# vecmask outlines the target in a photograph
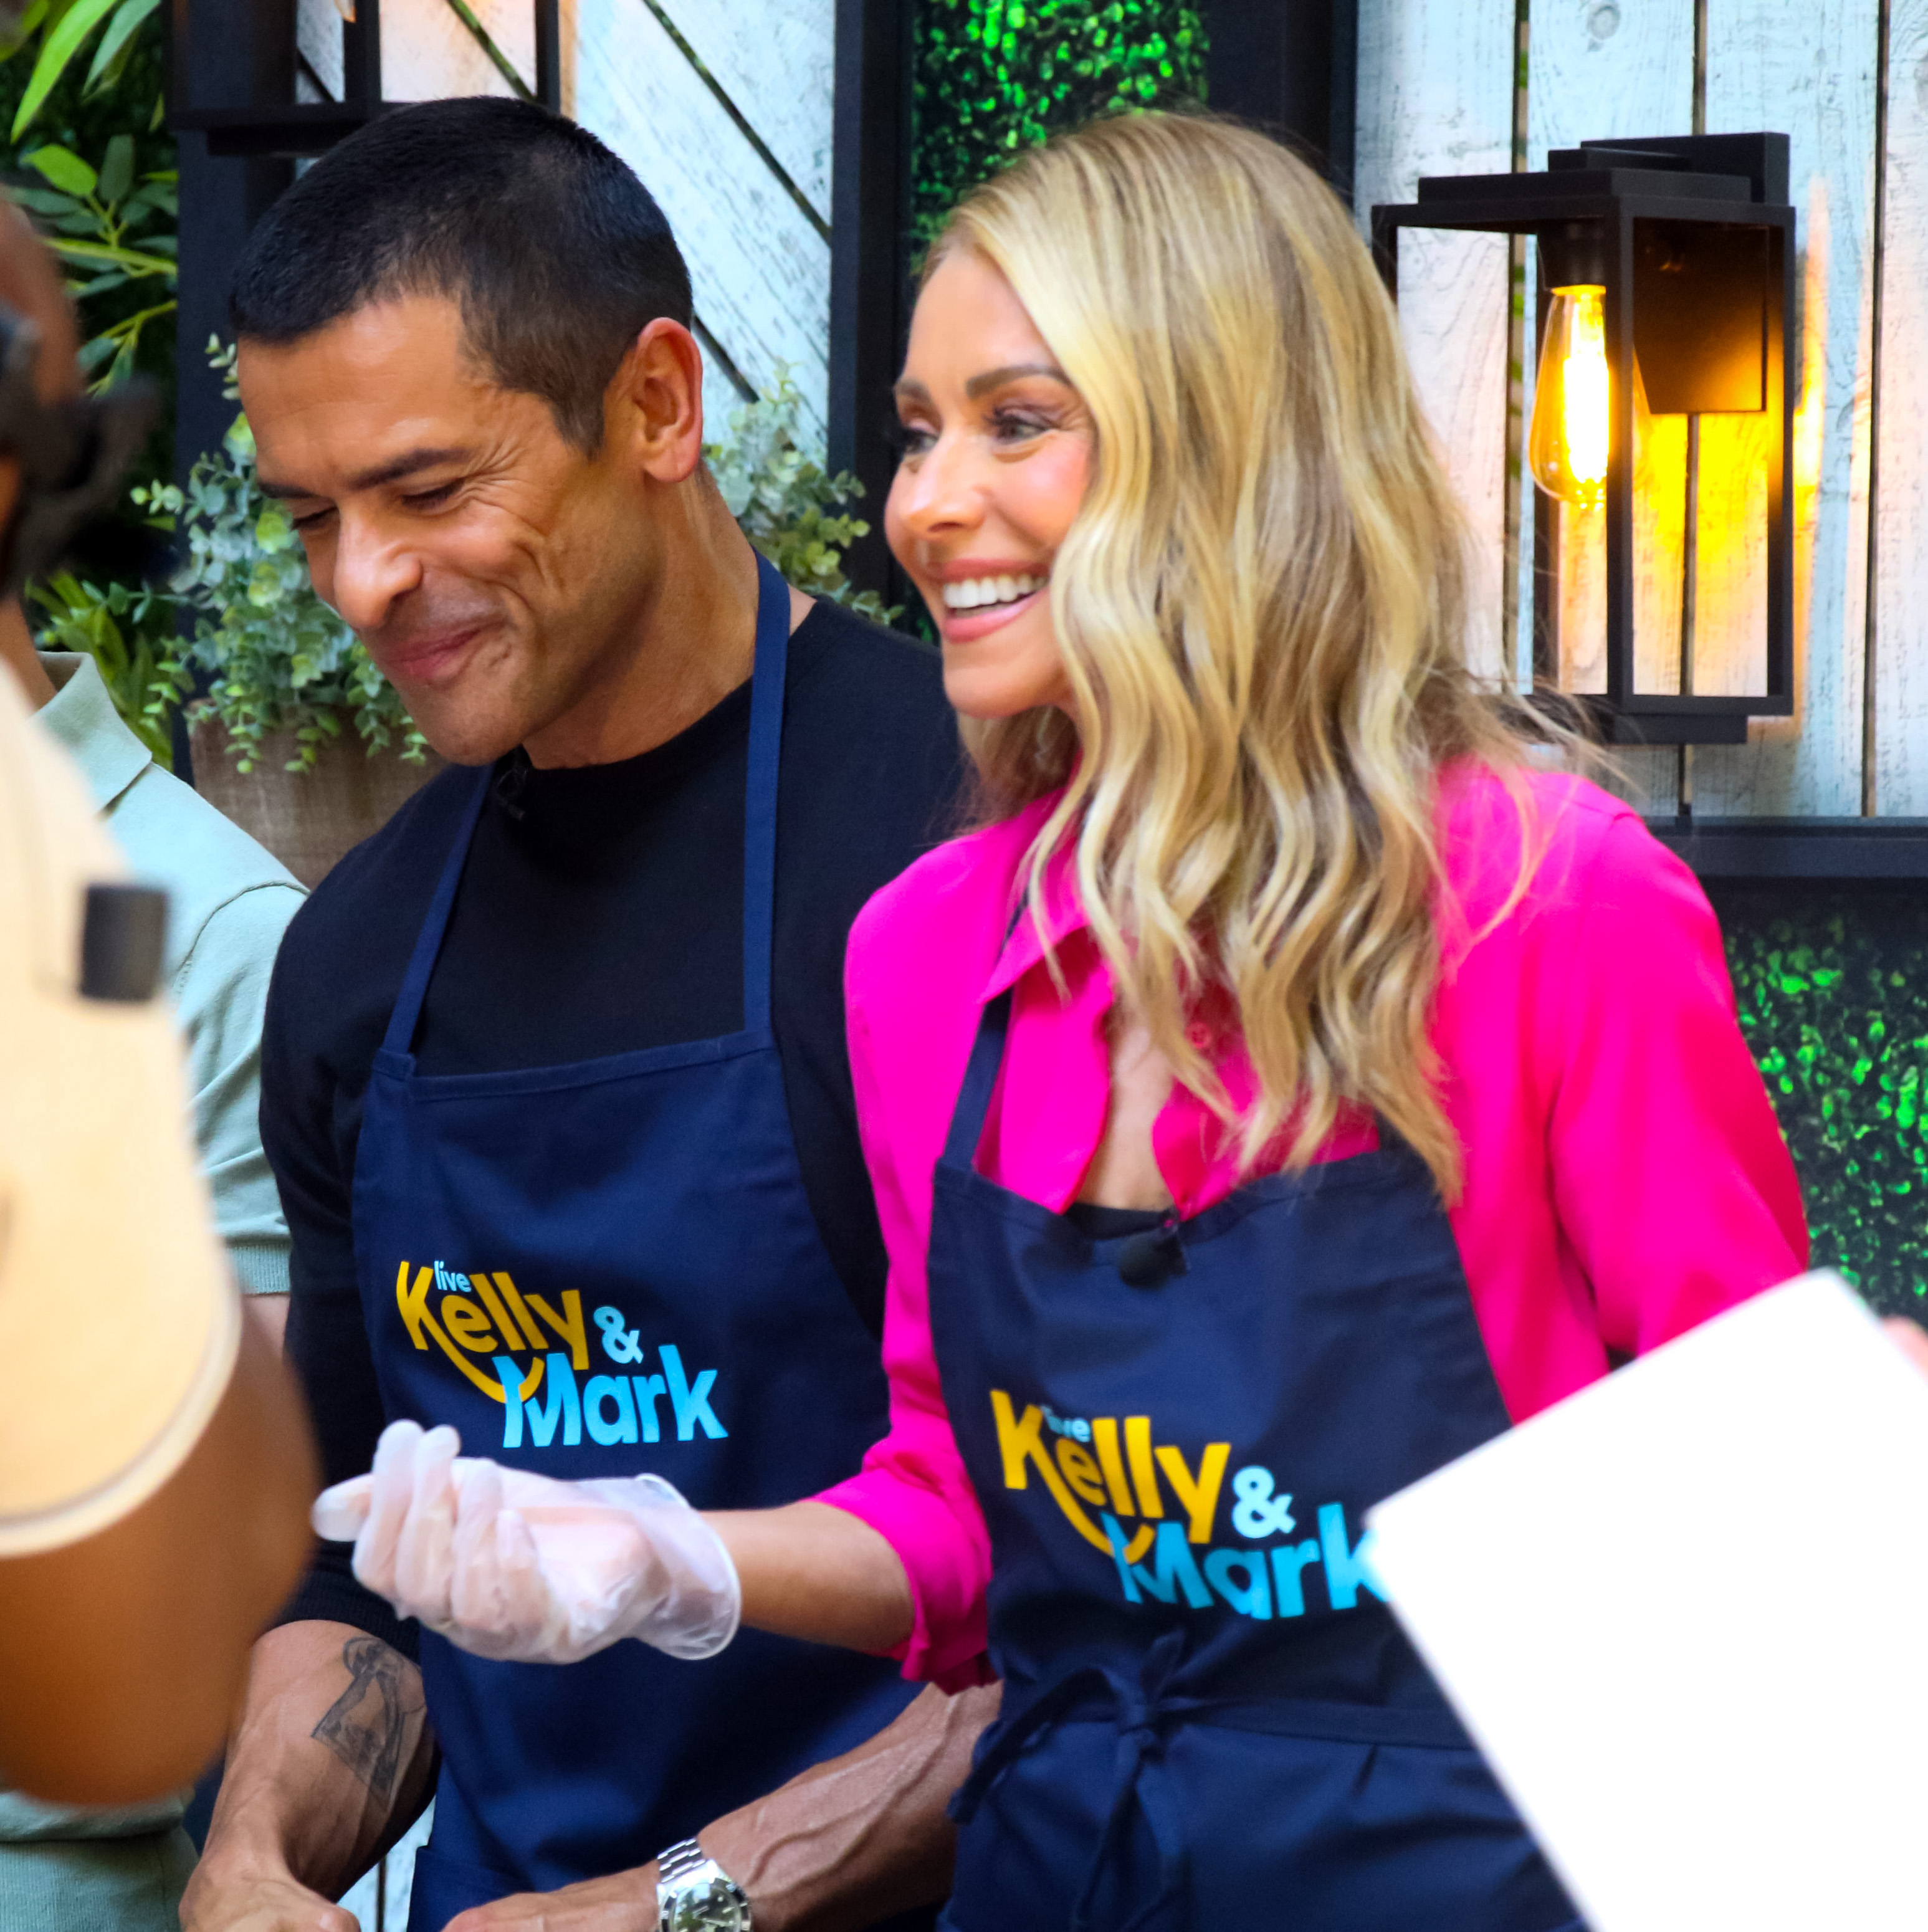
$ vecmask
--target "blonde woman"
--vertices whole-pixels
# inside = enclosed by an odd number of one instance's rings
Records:
[[[964,202],[931,251],[898,394],[906,452],[887,510],[892,549],[929,604],[984,789],[982,827],[929,855],[874,900],[855,928],[846,974],[856,1091],[893,1270],[886,1343],[893,1426],[853,1480],[790,1509],[707,1519],[732,1562],[706,1570],[646,1525],[613,1568],[651,1579],[596,1627],[673,1647],[735,1612],[766,1629],[901,1655],[907,1673],[953,1685],[1000,1676],[1005,1701],[956,1809],[964,1824],[949,1924],[967,1930],[1288,1924],[1302,1932],[1548,1932],[1573,1912],[1379,1598],[1362,1534],[1364,1510],[1394,1490],[1804,1263],[1806,1241],[1793,1171],[1737,1027],[1715,920],[1692,878],[1621,806],[1580,780],[1536,771],[1519,714],[1483,692],[1466,664],[1463,530],[1402,360],[1394,316],[1343,209],[1303,166],[1258,136],[1205,118],[1107,121],[1030,155]],[[408,1604],[499,1645],[526,1613],[569,1594],[555,1563],[489,1568],[490,1501],[463,1481],[443,1496],[463,1588],[418,1585]],[[357,1565],[392,1594],[415,1534],[402,1492]]]

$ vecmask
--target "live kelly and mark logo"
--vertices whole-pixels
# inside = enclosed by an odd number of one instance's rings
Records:
[[[406,1259],[399,1264],[396,1286],[397,1306],[415,1348],[427,1352],[432,1341],[478,1390],[505,1408],[502,1448],[534,1448],[574,1447],[584,1438],[603,1446],[660,1442],[667,1421],[679,1442],[727,1436],[711,1403],[718,1372],[709,1367],[691,1376],[675,1344],[662,1344],[655,1350],[660,1373],[646,1373],[639,1330],[626,1327],[620,1310],[605,1305],[592,1311],[601,1349],[607,1360],[633,1372],[591,1374],[590,1341],[580,1290],[562,1290],[557,1306],[539,1292],[522,1293],[506,1271],[462,1273],[439,1261],[413,1268]]]
[[[990,1396],[1006,1489],[1024,1491],[1035,1472],[1072,1529],[1114,1562],[1125,1600],[1138,1604],[1147,1598],[1204,1610],[1218,1600],[1255,1619],[1289,1618],[1307,1613],[1304,1577],[1309,1569],[1321,1572],[1327,1602],[1335,1612],[1354,1609],[1362,1587],[1382,1601],[1384,1594],[1371,1568],[1370,1532],[1355,1545],[1349,1541],[1343,1504],[1333,1501],[1316,1508],[1317,1536],[1292,1539],[1299,1526],[1291,1493],[1276,1493],[1273,1474],[1259,1465],[1234,1472],[1228,1528],[1244,1545],[1286,1538],[1268,1548],[1217,1546],[1195,1556],[1193,1546],[1213,1544],[1232,1445],[1223,1442],[1205,1444],[1194,1468],[1176,1446],[1154,1443],[1150,1417],[1065,1418],[1036,1402],[1019,1412],[1005,1390],[991,1389]],[[1140,1519],[1129,1537],[1120,1520]],[[1166,1491],[1180,1517],[1168,1516]]]

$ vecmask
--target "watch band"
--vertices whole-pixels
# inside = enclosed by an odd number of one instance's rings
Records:
[[[751,1911],[747,1896],[702,1849],[694,1838],[668,1847],[658,1856],[658,1899],[659,1932],[752,1932]]]

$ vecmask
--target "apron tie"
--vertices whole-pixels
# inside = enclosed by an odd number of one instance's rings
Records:
[[[1159,1886],[1154,1897],[1127,1919],[1119,1932],[1138,1932],[1182,1893],[1188,1870],[1183,1832],[1165,1781],[1164,1751],[1171,1724],[1217,1706],[1224,1700],[1171,1693],[1168,1686],[1184,1655],[1184,1632],[1174,1628],[1162,1634],[1147,1649],[1135,1678],[1097,1664],[1083,1666],[1049,1684],[1015,1712],[1000,1719],[949,1810],[953,1821],[968,1824],[992,1784],[1034,1736],[1096,1699],[1109,1699],[1117,1732],[1114,1793],[1095,1856],[1070,1922],[1070,1932],[1087,1932],[1104,1874],[1122,1847],[1135,1802],[1147,1817],[1159,1855]]]

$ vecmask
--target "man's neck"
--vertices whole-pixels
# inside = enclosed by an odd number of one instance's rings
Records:
[[[17,597],[0,600],[0,658],[13,673],[29,706],[36,711],[52,700],[56,691],[34,646],[23,611]]]
[[[637,622],[633,644],[607,676],[590,685],[562,717],[525,740],[524,750],[538,768],[610,764],[652,750],[687,729],[748,677],[754,664],[760,580],[756,555],[713,487],[687,492],[682,526],[668,533],[664,568]]]

